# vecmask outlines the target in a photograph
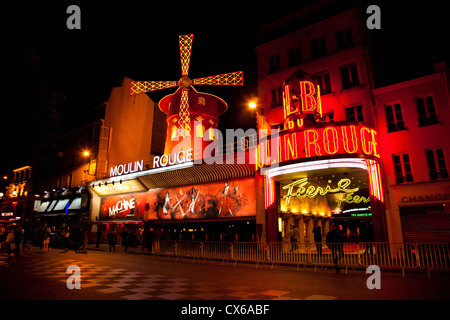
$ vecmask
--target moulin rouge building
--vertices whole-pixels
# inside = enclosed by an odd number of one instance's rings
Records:
[[[111,166],[109,177],[87,183],[91,194],[91,217],[97,228],[103,229],[127,227],[133,229],[149,226],[163,229],[168,239],[183,240],[264,241],[268,242],[287,241],[287,234],[295,224],[300,230],[301,241],[312,241],[312,229],[314,221],[320,225],[325,236],[332,220],[351,241],[359,240],[373,225],[375,240],[387,241],[384,207],[384,193],[380,168],[380,147],[378,133],[370,123],[355,121],[325,122],[324,111],[329,109],[322,98],[321,89],[317,79],[298,74],[282,83],[282,123],[276,130],[270,124],[274,117],[266,112],[257,112],[258,131],[237,134],[231,143],[217,131],[219,115],[227,110],[227,103],[219,97],[198,91],[193,86],[210,84],[231,85],[243,85],[243,72],[237,72],[191,80],[188,75],[192,35],[180,36],[180,51],[182,62],[182,78],[178,81],[131,82],[131,95],[154,90],[178,87],[174,93],[163,98],[158,106],[166,115],[167,132],[164,154],[153,158],[150,169],[144,168],[140,159],[130,159],[130,162]]]

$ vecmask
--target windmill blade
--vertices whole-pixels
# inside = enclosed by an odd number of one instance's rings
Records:
[[[133,95],[145,92],[148,92],[162,89],[174,87],[178,86],[178,82],[176,81],[143,81],[141,82],[133,81],[131,82],[130,91],[130,95]]]
[[[193,85],[243,85],[243,73],[244,72],[240,71],[239,72],[235,72],[231,73],[223,74],[212,76],[201,78],[193,79],[192,82]]]
[[[189,110],[188,93],[189,89],[187,88],[183,88],[181,97],[179,113],[179,121],[180,127],[183,131],[183,136],[185,136],[189,135],[190,131],[190,119]]]
[[[193,38],[193,34],[188,34],[190,35],[183,35],[179,36],[180,57],[181,59],[182,76],[187,77],[188,75],[189,67],[191,52]]]

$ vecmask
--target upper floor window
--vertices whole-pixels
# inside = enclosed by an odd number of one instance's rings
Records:
[[[432,96],[426,96],[424,97],[416,98],[416,103],[418,115],[419,126],[425,126],[434,124],[438,123],[434,100]]]
[[[438,148],[434,149],[430,149],[426,150],[426,154],[428,166],[429,170],[430,180],[444,179],[448,178],[448,172],[446,167],[446,163],[443,150],[442,148]]]
[[[288,53],[289,56],[287,57],[289,58],[288,62],[289,66],[294,66],[302,63],[301,48],[299,47],[295,47],[297,48],[290,49]]]
[[[269,73],[272,73],[280,70],[280,54],[276,54],[276,55],[269,57]]]
[[[388,132],[396,131],[405,129],[405,124],[403,118],[402,110],[401,105],[400,103],[395,103],[393,104],[385,105],[386,122],[387,124]]]
[[[346,120],[349,121],[364,121],[363,110],[362,104],[357,106],[355,106],[346,108]]]
[[[342,88],[345,89],[357,86],[361,85],[360,84],[356,62],[347,65],[341,66],[340,71],[341,74]]]
[[[403,153],[405,154],[399,154],[393,155],[394,172],[396,181],[397,185],[398,184],[409,182],[413,182],[413,178],[410,160],[410,158],[408,153]]]
[[[350,28],[335,33],[337,44],[337,49],[340,50],[347,48],[352,47],[354,43],[353,40],[352,33]]]
[[[318,82],[320,87],[320,93],[323,94],[327,94],[332,92],[331,86],[330,75],[328,71],[324,71],[322,72],[321,72],[314,74],[314,76]]]
[[[280,106],[283,104],[283,96],[282,87],[276,87],[278,88],[273,88],[271,91],[271,101],[270,105],[272,108]]]
[[[313,59],[321,57],[327,54],[325,38],[321,38],[311,41],[312,57]]]

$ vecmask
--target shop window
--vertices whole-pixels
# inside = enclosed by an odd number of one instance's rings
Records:
[[[297,48],[290,49],[288,53],[289,58],[288,62],[289,66],[294,66],[302,63],[301,50],[301,48],[299,47],[295,47]]]
[[[404,121],[402,112],[401,105],[400,103],[397,103],[393,104],[385,105],[385,109],[387,128],[389,133],[390,132],[397,131],[406,129]]]
[[[311,41],[312,57],[314,59],[324,56],[327,54],[325,38],[322,38],[318,39]]]
[[[448,172],[446,166],[446,160],[445,162],[444,152],[442,148],[438,148],[434,149],[430,149],[426,150],[426,154],[429,172],[430,180],[447,179],[448,177]]]
[[[269,57],[269,73],[273,73],[280,70],[280,54],[276,54],[276,55]]]
[[[394,173],[395,173],[396,183],[399,184],[410,182],[413,182],[413,178],[410,160],[409,154],[405,153],[406,154],[401,154],[393,155]]]
[[[340,71],[341,75],[342,87],[344,89],[346,89],[354,87],[361,85],[360,84],[356,62],[347,65],[341,66]]]
[[[416,103],[418,115],[419,127],[424,126],[430,125],[438,123],[438,120],[436,112],[434,100],[432,96],[428,96],[424,97],[416,98]]]
[[[281,87],[273,88],[271,91],[271,101],[270,106],[273,108],[277,107],[282,106],[282,97],[283,93],[282,91],[282,87],[280,86]]]
[[[325,94],[331,93],[332,91],[331,87],[330,74],[328,71],[325,71],[321,72],[314,74],[314,76],[318,82],[320,88],[320,92],[322,95]]]
[[[340,50],[348,48],[353,46],[354,42],[353,41],[352,33],[350,28],[347,29],[342,31],[340,31],[335,33],[337,45],[337,49]]]
[[[346,108],[346,120],[349,121],[364,121],[363,110],[362,104],[357,106],[349,107]]]

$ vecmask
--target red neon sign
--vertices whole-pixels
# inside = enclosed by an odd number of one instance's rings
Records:
[[[288,131],[278,137],[259,142],[257,150],[257,167],[262,167],[286,161],[314,157],[351,154],[369,156],[376,158],[380,158],[378,137],[376,131],[368,126],[355,124],[356,125],[349,125],[337,126],[333,125],[319,128],[314,128],[297,131]],[[279,152],[270,154],[270,146],[274,144]]]
[[[295,88],[291,88],[288,84],[284,87],[283,98],[284,114],[285,124],[288,129],[292,129],[295,127],[303,127],[303,120],[306,114],[313,114],[322,117],[322,110],[320,92],[320,87],[315,85],[309,81],[301,81],[299,84],[299,89]]]

